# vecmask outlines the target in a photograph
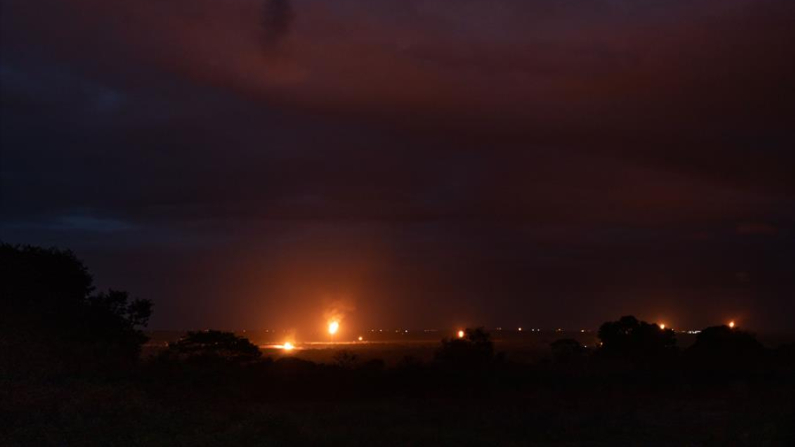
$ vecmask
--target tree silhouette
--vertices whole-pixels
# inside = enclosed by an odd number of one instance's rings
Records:
[[[639,366],[648,366],[657,365],[671,359],[677,352],[676,340],[674,331],[670,329],[663,329],[658,325],[640,321],[633,316],[624,316],[617,321],[603,323],[599,330],[598,335],[602,343],[600,353],[604,357],[624,358]]]
[[[152,310],[152,302],[140,299],[130,300],[127,292],[112,290],[94,294],[93,278],[84,264],[69,250],[0,244],[0,294],[3,298],[0,310],[0,335],[15,350],[39,351],[43,355],[61,356],[80,355],[75,361],[105,358],[136,360],[147,338],[140,329],[146,326]]]
[[[434,359],[440,364],[451,367],[464,368],[478,368],[483,367],[491,363],[494,359],[494,348],[489,333],[485,331],[482,327],[472,329],[466,328],[464,338],[443,339],[441,348],[436,351]]]
[[[130,301],[127,292],[112,289],[89,297],[86,302],[85,323],[88,330],[83,333],[83,339],[86,341],[99,339],[111,344],[121,353],[129,357],[137,357],[140,353],[140,348],[149,339],[143,333],[135,328],[146,326],[152,311],[152,301],[138,299]]]
[[[697,335],[695,343],[686,350],[686,358],[691,366],[701,370],[732,372],[749,371],[760,366],[760,362],[765,358],[765,348],[751,333],[724,325],[706,328]]]
[[[204,360],[223,360],[235,363],[245,363],[261,358],[261,352],[257,346],[253,344],[246,338],[238,336],[230,332],[208,330],[204,331],[188,332],[186,336],[169,346],[167,354],[183,359]]]
[[[0,244],[0,295],[2,295],[0,318],[0,329],[10,332],[34,328],[42,330],[60,331],[75,325],[75,320],[82,311],[86,299],[93,290],[93,278],[83,263],[69,250],[48,249],[32,246],[15,246],[8,244]]]

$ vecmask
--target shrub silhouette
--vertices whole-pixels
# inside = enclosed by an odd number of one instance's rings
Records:
[[[670,329],[663,329],[658,325],[640,321],[633,316],[624,316],[617,321],[604,323],[600,328],[598,334],[602,344],[599,353],[603,358],[624,359],[637,366],[657,366],[671,359],[678,353],[674,331]]]
[[[185,360],[198,360],[207,361],[222,360],[234,363],[244,363],[256,360],[261,357],[261,352],[257,346],[253,344],[246,338],[238,336],[230,332],[208,330],[204,331],[189,332],[177,342],[169,346],[166,355]]]
[[[442,345],[435,353],[434,360],[438,363],[447,367],[464,368],[470,369],[475,368],[481,368],[488,365],[494,361],[494,350],[490,335],[481,327],[472,329],[466,328],[464,338],[442,339]]]
[[[723,325],[706,328],[699,333],[694,344],[686,350],[686,357],[690,366],[699,370],[728,372],[745,372],[758,368],[765,358],[765,348],[751,333]]]
[[[53,356],[52,365],[65,363],[79,364],[82,369],[94,361],[137,361],[141,347],[148,339],[139,328],[145,327],[152,312],[152,302],[139,299],[131,300],[126,292],[114,290],[94,294],[93,278],[86,267],[71,251],[36,247],[0,244],[0,294],[3,298],[0,305],[0,334],[9,347],[10,356],[18,358],[22,354],[25,358]]]
[[[584,347],[576,340],[568,338],[569,339],[560,339],[550,344],[553,362],[560,364],[568,364],[582,359],[586,351]]]
[[[353,352],[349,350],[341,350],[333,356],[334,363],[341,368],[350,369],[357,365],[359,359],[357,355]]]

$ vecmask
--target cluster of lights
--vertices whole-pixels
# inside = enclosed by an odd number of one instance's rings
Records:
[[[340,329],[340,325],[338,321],[334,320],[329,322],[328,327],[328,333],[332,336],[336,334]],[[276,348],[286,351],[291,351],[295,349],[295,347],[292,342],[285,342],[281,345],[276,345]],[[465,336],[465,330],[458,330],[456,334],[459,339],[463,339]],[[727,323],[729,328],[734,329],[736,325],[734,320]],[[685,333],[692,334],[699,334],[701,330],[689,330]],[[667,326],[663,323],[657,324],[661,330],[665,330]],[[541,332],[540,329],[531,328],[530,332]],[[427,329],[422,332],[436,332],[436,329]],[[364,341],[363,336],[358,336],[358,341]],[[580,333],[591,332],[581,328]],[[562,328],[558,328],[555,332],[562,332]],[[519,332],[523,331],[523,327],[518,327]],[[497,330],[502,330],[502,328],[498,326]],[[384,332],[380,328],[377,332]],[[375,332],[375,329],[371,329],[370,332]],[[404,330],[403,333],[408,333],[408,330]],[[401,332],[399,329],[394,332]],[[269,332],[269,330],[265,330],[265,332]]]
[[[397,333],[408,333],[411,332],[407,329],[395,329],[394,332]],[[440,331],[437,329],[423,329],[422,332],[427,333],[431,333]],[[382,329],[371,329],[368,331],[373,333],[377,332],[384,332],[384,330]]]
[[[702,330],[688,330],[686,331],[680,331],[681,333],[685,333],[693,335],[699,334]],[[734,320],[732,320],[727,323],[728,328],[734,329],[736,326],[736,324]],[[667,326],[663,323],[659,323],[658,325],[661,330],[665,330]]]

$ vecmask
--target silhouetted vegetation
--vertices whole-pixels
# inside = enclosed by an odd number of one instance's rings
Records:
[[[343,368],[349,369],[354,367],[358,363],[359,359],[356,354],[348,350],[339,350],[334,356],[334,360],[335,364]]]
[[[611,361],[625,361],[636,367],[643,368],[657,368],[673,361],[678,353],[675,332],[670,329],[663,329],[658,325],[639,320],[633,316],[623,316],[618,321],[608,322],[601,325],[598,334],[601,341],[601,348],[597,352],[604,359]]]
[[[276,359],[265,357],[251,341],[233,333],[209,330],[190,332],[153,357],[135,362],[144,337],[140,330],[151,314],[151,304],[115,290],[94,294],[92,277],[72,252],[2,245],[3,274],[3,364],[0,375],[0,445],[504,445],[553,444],[576,445],[793,445],[793,399],[795,395],[795,353],[791,344],[769,351],[745,330],[723,326],[704,329],[690,348],[679,351],[674,332],[629,316],[602,325],[598,333],[602,345],[591,349],[568,337],[550,343],[548,361],[519,362],[495,351],[495,342],[484,328],[466,329],[463,338],[443,339],[430,364],[409,356],[392,367],[347,349],[336,352],[331,363],[316,363],[288,355]],[[59,367],[68,354],[91,366],[88,370]],[[111,359],[126,368],[95,368]],[[52,350],[52,343],[77,348],[64,351]],[[34,357],[40,368],[29,374]]]
[[[175,356],[181,360],[206,361],[222,360],[237,363],[245,363],[261,358],[261,352],[258,347],[245,338],[237,336],[233,333],[211,330],[188,332],[186,336],[175,343],[169,345],[168,349],[164,354],[170,356]]]
[[[438,363],[447,367],[469,369],[481,369],[492,363],[494,359],[494,347],[489,334],[481,327],[472,329],[467,328],[463,338],[459,338],[443,339],[440,348],[435,354],[435,361]]]
[[[724,325],[706,328],[699,333],[695,342],[686,352],[686,357],[689,366],[700,371],[716,374],[747,372],[764,369],[767,358],[766,350],[753,334],[739,329]]]
[[[71,251],[4,244],[0,244],[0,263],[2,270],[0,285],[2,304],[0,311],[0,334],[4,344],[3,355],[6,365],[14,365],[18,371],[26,367],[41,368],[86,368],[92,365],[106,367],[138,361],[141,347],[148,339],[140,329],[146,326],[152,311],[152,304],[149,300],[130,299],[126,292],[116,290],[94,293],[93,278],[84,265]]]

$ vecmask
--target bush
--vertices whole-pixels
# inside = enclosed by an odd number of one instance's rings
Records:
[[[473,329],[466,328],[464,338],[447,339],[443,339],[441,348],[435,352],[434,359],[437,363],[447,367],[469,369],[475,369],[482,368],[492,363],[494,359],[494,348],[489,334],[481,327]]]
[[[760,367],[764,361],[766,352],[764,347],[751,333],[723,325],[706,328],[698,334],[696,341],[686,352],[686,357],[689,367],[703,371],[729,373],[748,372]]]
[[[246,338],[238,336],[230,332],[208,330],[206,331],[188,332],[186,336],[175,343],[170,345],[165,355],[187,360],[203,360],[207,361],[220,360],[236,363],[247,363],[261,358],[261,352],[257,346],[253,344]]]
[[[604,359],[610,359],[629,362],[632,366],[644,368],[653,367],[657,368],[675,359],[678,352],[674,330],[668,329],[663,329],[658,325],[640,321],[633,316],[624,316],[617,321],[604,323],[600,328],[598,334],[602,344],[598,354]]]

